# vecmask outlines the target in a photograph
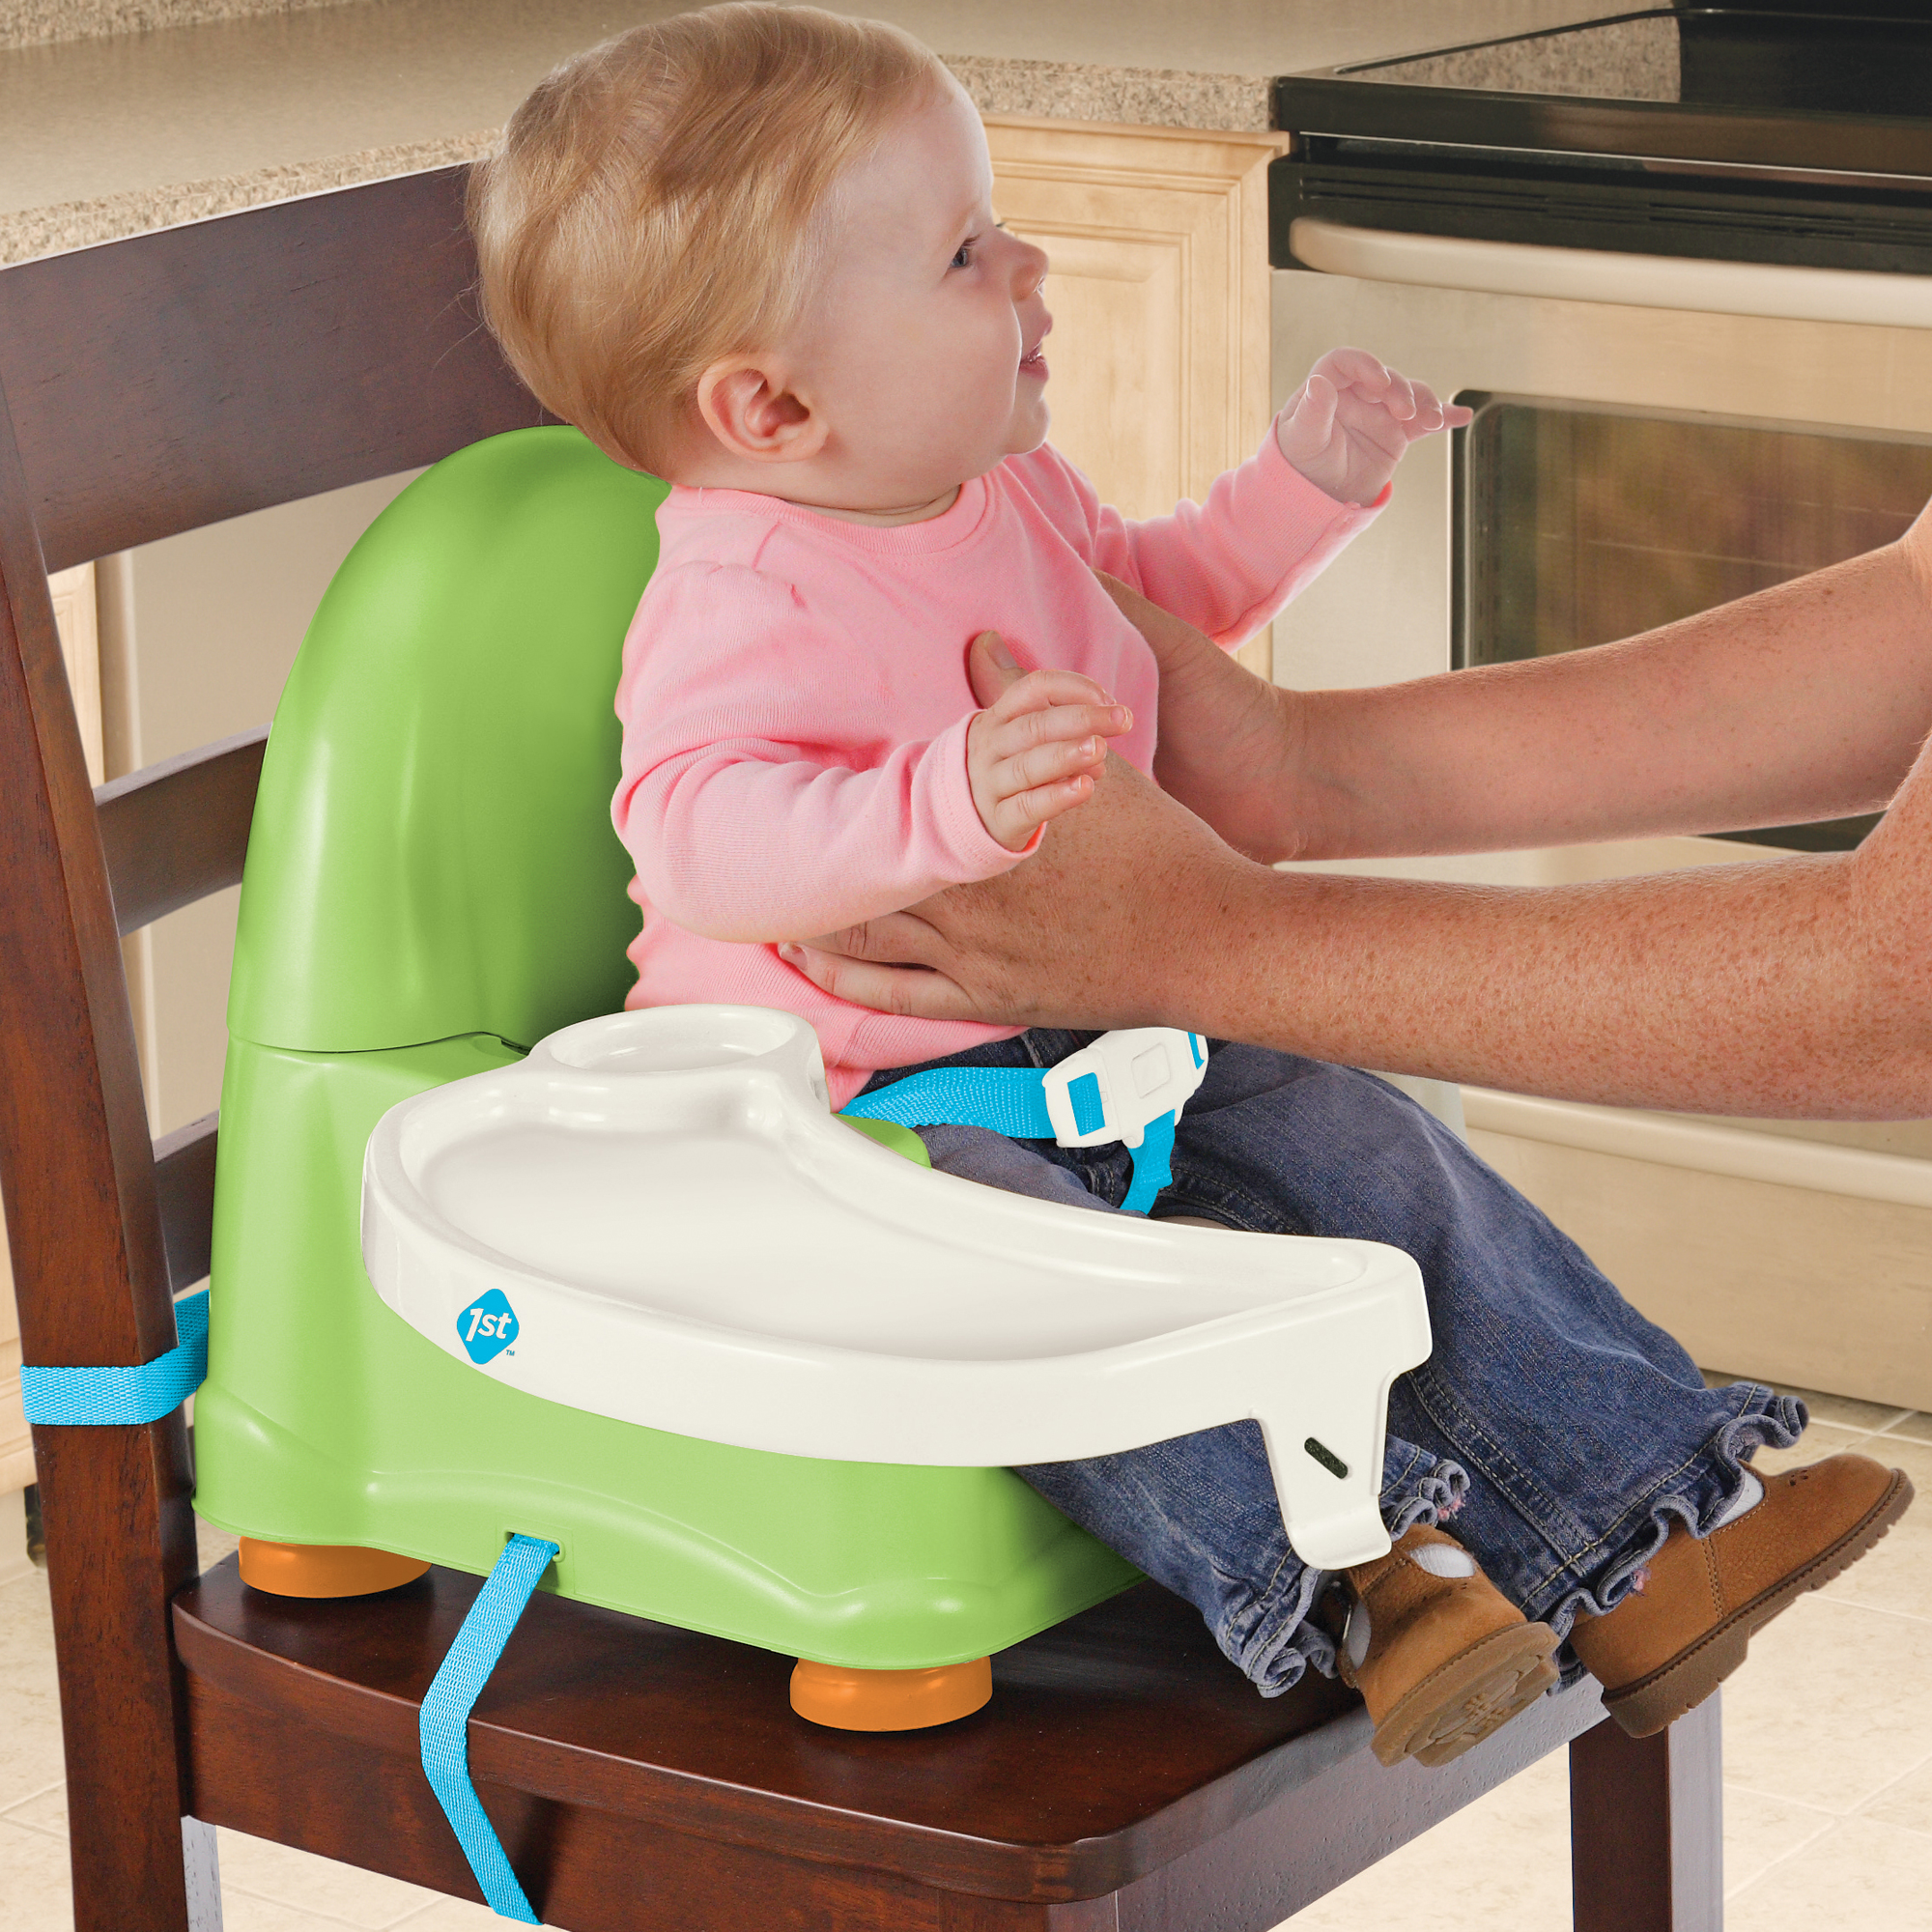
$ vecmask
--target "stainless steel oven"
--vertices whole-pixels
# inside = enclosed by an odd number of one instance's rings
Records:
[[[1297,137],[1274,183],[1274,366],[1284,392],[1325,348],[1356,342],[1477,409],[1469,430],[1411,451],[1381,524],[1276,624],[1276,676],[1298,685],[1353,685],[1604,642],[1890,540],[1932,495],[1932,20],[1899,5],[1877,22],[1779,8],[1745,14],[1684,7],[1278,86],[1277,119]],[[1932,1122],[1830,1126],[1653,1115],[1472,1091],[1463,1097],[1473,1140],[1709,1366],[1918,1406],[1932,1406]],[[1501,883],[1559,883],[1851,844],[1866,827],[1835,825],[1345,867]]]

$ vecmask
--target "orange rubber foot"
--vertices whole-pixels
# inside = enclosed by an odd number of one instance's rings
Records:
[[[413,1581],[428,1572],[429,1563],[372,1548],[348,1546],[303,1546],[242,1537],[240,1548],[240,1573],[244,1583],[270,1594],[304,1598],[335,1598],[375,1594]]]
[[[826,1727],[859,1731],[898,1731],[934,1726],[962,1719],[985,1705],[993,1693],[988,1657],[951,1665],[903,1670],[853,1668],[799,1660],[790,1679],[790,1705],[798,1715]]]

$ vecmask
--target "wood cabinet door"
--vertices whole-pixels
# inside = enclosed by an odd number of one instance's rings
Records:
[[[995,116],[985,121],[995,175],[995,210],[1010,228],[1046,250],[1052,260],[1045,295],[1055,325],[1047,345],[1052,442],[1090,476],[1103,498],[1133,518],[1164,514],[1182,498],[1203,499],[1215,478],[1258,448],[1271,416],[1269,273],[1266,240],[1266,165],[1287,144],[1274,134],[1217,135]],[[1266,676],[1271,668],[1265,631],[1241,650],[1241,660]]]

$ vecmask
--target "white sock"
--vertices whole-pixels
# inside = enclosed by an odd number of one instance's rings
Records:
[[[1743,1471],[1743,1484],[1738,1493],[1711,1524],[1707,1535],[1727,1525],[1747,1514],[1762,1500],[1765,1492],[1762,1482],[1749,1467],[1746,1466]]]
[[[1409,1562],[1426,1573],[1442,1579],[1463,1578],[1475,1575],[1478,1567],[1473,1557],[1459,1546],[1447,1544],[1425,1544],[1406,1553]]]
[[[1344,1634],[1343,1648],[1351,1669],[1360,1670],[1369,1651],[1371,1638],[1371,1619],[1367,1605],[1358,1598],[1352,1601]]]

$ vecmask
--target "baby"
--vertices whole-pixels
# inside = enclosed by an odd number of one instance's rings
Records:
[[[1463,417],[1358,350],[1324,355],[1249,460],[1167,519],[1126,522],[1047,443],[1045,256],[994,219],[989,154],[976,110],[938,60],[896,29],[804,9],[732,4],[634,29],[557,69],[523,105],[470,190],[487,319],[532,392],[620,462],[669,478],[658,565],[629,636],[617,701],[625,742],[613,817],[637,866],[636,1005],[733,1000],[792,1009],[816,1027],[836,1105],[931,1065],[1034,1068],[1054,1065],[1094,1036],[918,1021],[845,1005],[800,975],[782,949],[1025,862],[1053,820],[1089,798],[1110,751],[1151,772],[1160,701],[1155,659],[1094,577],[1106,571],[1231,647],[1256,631],[1374,518],[1407,442]],[[1393,1552],[1336,1578],[1307,1569],[1287,1544],[1258,1427],[1243,1423],[1120,1455],[1020,1472],[1059,1506],[1202,1610],[1223,1650],[1268,1695],[1316,1663],[1362,1690],[1382,1761],[1446,1762],[1556,1681],[1554,1655],[1566,1635],[1628,1730],[1654,1731],[1709,1694],[1763,1620],[1867,1550],[1911,1499],[1904,1476],[1851,1455],[1760,1482],[1745,1459],[1796,1441],[1804,1406],[1747,1382],[1711,1390],[1678,1345],[1636,1314],[1575,1246],[1434,1120],[1372,1075],[1215,1041],[1154,1211],[1233,1228],[1383,1239],[1416,1256],[1429,1292],[1435,1353],[1393,1390],[1381,1498]],[[1068,1150],[963,1125],[922,1130],[936,1168],[1096,1212],[1120,1212],[1131,1163],[1122,1146]],[[982,709],[966,680],[968,640],[996,630],[1027,673]]]

